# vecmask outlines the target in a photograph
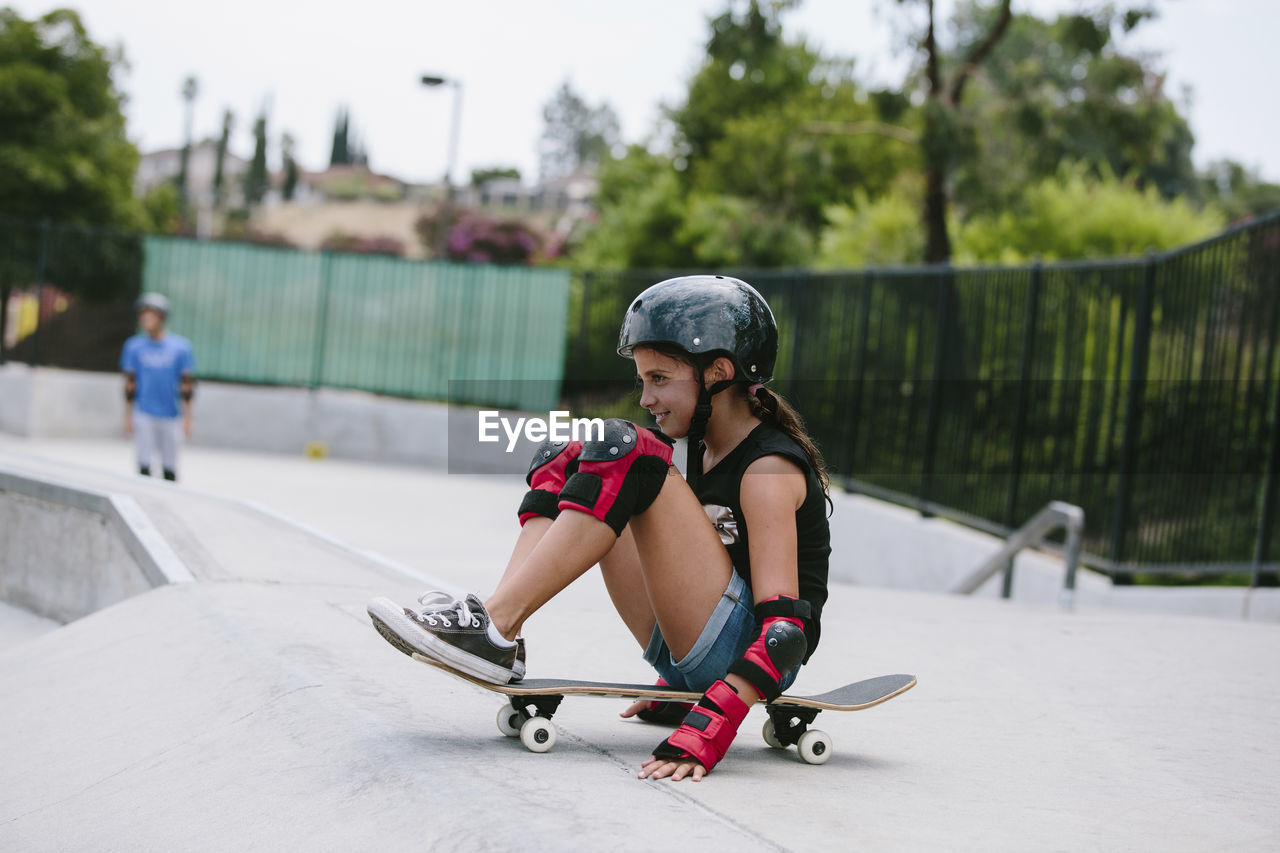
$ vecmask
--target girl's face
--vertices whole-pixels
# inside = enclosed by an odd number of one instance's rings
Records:
[[[636,347],[633,352],[637,373],[642,383],[640,405],[654,416],[658,427],[670,438],[680,438],[687,435],[697,401],[700,387],[695,378],[695,369],[689,364],[646,347]]]

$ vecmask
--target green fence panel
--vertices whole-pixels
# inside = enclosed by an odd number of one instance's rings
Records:
[[[553,409],[559,400],[567,326],[569,278],[567,271],[406,261],[400,259],[320,253],[165,238],[147,238],[143,288],[167,293],[173,306],[173,327],[193,341],[201,376],[232,381],[346,388],[406,397],[446,400],[457,396],[450,389],[467,388],[465,402],[533,410]]]

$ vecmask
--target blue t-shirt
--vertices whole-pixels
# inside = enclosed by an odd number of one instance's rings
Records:
[[[136,383],[135,407],[140,411],[154,417],[174,418],[181,414],[178,402],[182,374],[194,372],[194,358],[189,341],[182,336],[167,332],[157,341],[145,333],[138,333],[127,340],[122,351],[120,364],[121,370],[134,376]]]

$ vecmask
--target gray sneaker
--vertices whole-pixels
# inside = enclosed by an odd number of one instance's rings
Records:
[[[376,630],[392,645],[405,654],[420,653],[481,679],[499,684],[522,680],[525,672],[525,657],[523,640],[507,645],[500,645],[491,639],[488,632],[490,618],[481,601],[474,594],[460,600],[444,592],[429,592],[419,597],[420,610],[404,608],[385,598],[376,598],[368,604],[367,611]]]

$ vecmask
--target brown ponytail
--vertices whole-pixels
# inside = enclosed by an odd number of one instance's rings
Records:
[[[802,417],[782,396],[767,388],[759,387],[754,394],[748,393],[747,397],[752,414],[783,432],[801,448],[816,476],[825,494],[829,495],[829,478],[824,459],[818,447],[806,431]]]

